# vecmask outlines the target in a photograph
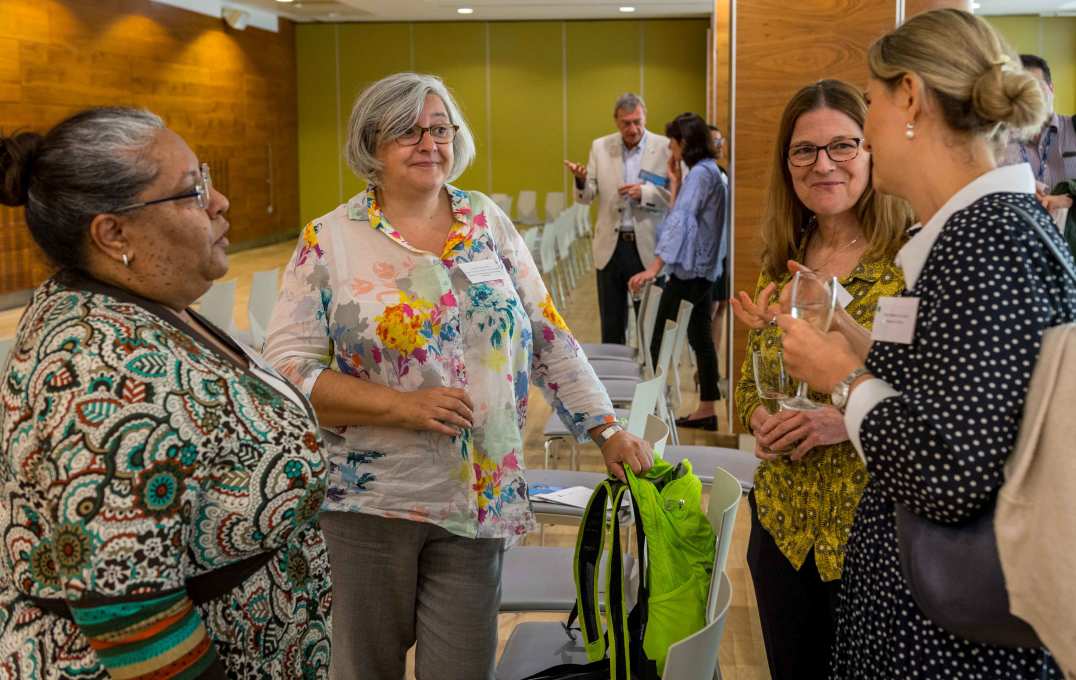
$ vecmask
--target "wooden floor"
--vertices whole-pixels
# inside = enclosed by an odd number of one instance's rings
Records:
[[[754,594],[745,559],[750,523],[746,499],[742,502],[737,518],[727,568],[733,590],[733,601],[720,651],[720,665],[724,680],[769,680]],[[289,242],[234,254],[231,258],[231,269],[226,279],[237,278],[236,325],[241,329],[247,329],[246,310],[251,274],[256,271],[285,266],[295,244]],[[561,312],[580,342],[597,342],[600,338],[594,277],[586,276],[573,293],[570,303]],[[532,388],[529,416],[524,437],[527,467],[541,467],[543,463],[542,428],[551,411],[539,392]],[[528,613],[524,614],[505,614],[498,617],[501,648],[518,621],[562,620],[563,614]],[[682,430],[681,437],[682,444],[714,444],[736,446],[728,436],[698,431]],[[544,545],[574,547],[575,533],[573,528],[552,526],[545,530]],[[0,311],[0,338],[13,335],[21,310]],[[581,468],[589,470],[603,470],[597,450],[593,445],[581,448]],[[681,414],[686,414],[695,407],[695,395],[685,391],[682,400]],[[681,383],[690,389],[693,383],[690,368],[684,367]],[[525,541],[536,545],[539,536],[531,534]],[[409,663],[408,680],[414,679]],[[719,407],[720,416],[724,422],[724,409]]]

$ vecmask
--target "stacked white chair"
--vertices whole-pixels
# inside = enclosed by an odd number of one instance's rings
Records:
[[[537,224],[541,223],[537,213],[537,195],[536,191],[530,190],[520,190],[516,204],[516,211],[515,221],[527,225]]]
[[[513,200],[510,195],[502,193],[495,193],[490,195],[491,200],[508,216],[511,217],[511,213]]]
[[[552,221],[558,218],[565,211],[566,205],[565,194],[562,192],[547,192],[544,205],[546,221]]]
[[[264,347],[268,327],[274,307],[278,297],[278,281],[279,269],[266,270],[253,273],[248,304],[248,317],[252,347],[259,351]]]

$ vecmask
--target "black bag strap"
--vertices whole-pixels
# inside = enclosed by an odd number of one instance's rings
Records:
[[[1071,255],[1067,253],[1063,253],[1056,243],[1049,236],[1040,224],[1028,212],[1017,206],[1013,205],[1012,207],[1022,219],[1030,225],[1075,285],[1076,283],[1076,268],[1074,268],[1073,260]]]
[[[598,602],[598,576],[601,558],[605,545],[605,530],[606,504],[611,490],[605,481],[595,488],[584,511],[577,537],[575,559],[573,567],[577,598],[572,614],[577,614],[584,645],[589,655],[605,652]],[[568,623],[569,628],[574,618],[571,614]]]

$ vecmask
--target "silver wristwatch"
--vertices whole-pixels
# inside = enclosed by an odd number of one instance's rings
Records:
[[[853,382],[861,376],[869,372],[865,367],[858,367],[851,372],[839,383],[835,386],[830,395],[832,404],[843,413],[847,405],[850,388]]]
[[[604,444],[614,437],[617,433],[624,431],[624,429],[619,423],[615,423],[598,432],[598,438],[601,440],[600,445]]]

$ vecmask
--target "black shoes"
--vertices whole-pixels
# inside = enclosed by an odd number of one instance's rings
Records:
[[[677,427],[706,430],[704,431],[717,431],[718,427],[718,420],[716,415],[712,415],[707,417],[692,419],[686,417],[682,418],[678,418],[675,422]]]

